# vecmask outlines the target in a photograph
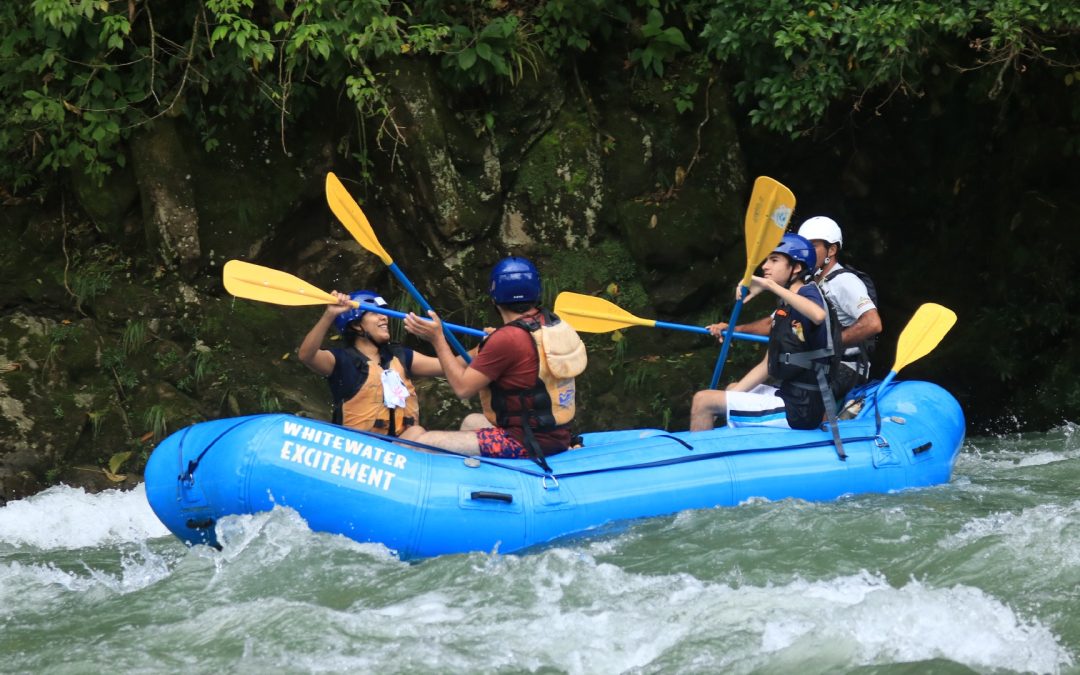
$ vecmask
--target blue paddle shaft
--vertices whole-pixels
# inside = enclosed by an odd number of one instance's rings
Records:
[[[710,384],[710,389],[716,389],[721,376],[732,340],[731,340],[744,299],[749,294],[749,288],[745,286],[740,286],[741,295],[735,304],[728,324],[728,328],[724,331],[725,339],[722,345]]]
[[[883,392],[891,383],[897,374],[897,371],[891,370],[886,376],[877,388],[876,392]]]
[[[658,328],[680,330],[688,332],[711,335],[708,329],[703,327],[665,322],[659,321],[655,321],[654,326]],[[731,334],[734,339],[753,342],[768,343],[768,337],[741,332],[735,332]]]
[[[391,262],[388,267],[391,272],[406,289],[409,294],[419,303],[425,312],[429,312],[434,311],[430,305],[395,263]],[[466,363],[470,363],[471,359],[466,350],[452,333],[448,325],[443,323],[443,331],[447,340],[454,350],[464,359]]]
[[[364,310],[400,319],[404,319],[407,315],[407,313],[379,306],[365,302],[359,304]],[[481,330],[469,327],[444,322],[443,325],[450,330],[456,332],[481,338],[486,337],[486,333]],[[420,317],[423,320],[431,322],[429,317]]]

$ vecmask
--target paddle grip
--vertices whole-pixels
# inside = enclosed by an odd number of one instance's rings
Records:
[[[419,303],[425,312],[431,312],[433,309],[416,288],[409,280],[395,263],[389,263],[388,268],[391,272],[405,288],[408,293]],[[452,348],[463,358],[466,364],[471,363],[471,358],[466,350],[452,333],[448,325],[443,323],[443,332]]]

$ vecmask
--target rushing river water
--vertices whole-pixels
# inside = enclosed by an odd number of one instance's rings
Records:
[[[1080,427],[1066,426],[1048,433],[968,439],[950,484],[888,495],[857,496],[831,503],[761,502],[651,519],[524,555],[470,554],[404,564],[380,546],[312,532],[288,509],[219,523],[224,550],[185,547],[167,533],[146,504],[142,489],[95,495],[62,486],[0,508],[0,672],[55,673],[138,672],[280,672],[859,673],[1080,672]]]

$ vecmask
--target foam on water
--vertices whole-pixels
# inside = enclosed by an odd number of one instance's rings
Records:
[[[1073,660],[1046,626],[1022,618],[999,601],[972,587],[935,589],[914,581],[895,589],[883,578],[865,573],[815,582],[799,581],[780,586],[738,588],[702,581],[690,575],[638,575],[571,549],[555,549],[534,557],[472,556],[472,576],[379,608],[360,603],[333,618],[337,637],[323,647],[345,660],[360,657],[348,640],[363,640],[365,666],[394,664],[394,670],[470,669],[483,662],[488,669],[536,670],[550,668],[571,673],[661,671],[693,663],[706,670],[744,672],[814,661],[825,669],[942,659],[979,669],[1003,669],[1027,672],[1057,672]]]
[[[144,486],[140,485],[130,491],[108,490],[93,495],[80,488],[57,486],[25,499],[10,502],[0,509],[0,544],[35,547],[39,549],[72,549],[139,542],[169,534],[154,514],[147,501]]]
[[[699,579],[690,574],[641,574],[596,559],[590,550],[557,548],[530,556],[470,555],[440,559],[408,567],[373,549],[356,549],[370,555],[363,565],[376,567],[365,582],[383,585],[389,601],[374,603],[365,595],[339,610],[291,604],[287,611],[320,636],[320,656],[300,644],[268,644],[255,636],[252,665],[270,665],[274,659],[310,660],[306,667],[327,667],[326,657],[342,668],[388,668],[398,671],[476,668],[530,670],[549,668],[574,673],[667,670],[692,663],[707,670],[746,672],[814,661],[823,669],[944,659],[976,669],[1003,669],[1027,672],[1056,672],[1073,661],[1048,627],[1018,615],[1012,608],[973,586],[935,588],[915,580],[895,589],[884,577],[865,572],[816,581],[796,580],[788,584],[738,587]],[[312,546],[359,546],[322,535],[306,533],[301,546],[283,548],[280,542],[305,529],[302,520],[287,511],[233,521],[234,534],[221,556],[227,568],[257,558],[267,569],[287,566],[291,557],[310,554]],[[273,615],[288,609],[277,604],[258,610]],[[296,635],[309,635],[294,622]],[[225,616],[215,616],[214,622],[229,622]]]
[[[571,673],[760,672],[828,673],[931,661],[958,664],[978,672],[1075,673],[1076,625],[1070,599],[1080,565],[1080,506],[1068,478],[1080,463],[1079,436],[1070,424],[1044,437],[1032,434],[1007,444],[979,439],[961,458],[965,477],[940,489],[826,505],[755,500],[740,509],[691,511],[524,555],[469,554],[405,564],[384,547],[314,532],[290,509],[220,519],[217,532],[224,549],[187,548],[169,536],[148,507],[142,488],[96,494],[61,486],[0,508],[0,653],[13,654],[0,668],[29,672],[75,670],[88,663],[106,663],[121,671],[349,671],[353,672],[554,671]],[[771,566],[775,553],[812,530],[828,540]],[[838,515],[861,535],[849,536],[825,526]],[[832,557],[823,563],[814,557],[822,548]]]
[[[860,667],[944,659],[980,671],[1059,672],[1073,664],[1073,657],[1046,625],[972,585],[933,586],[925,581],[910,581],[897,588],[882,575],[865,572],[760,584],[726,583],[690,573],[644,573],[599,559],[612,551],[611,540],[518,556],[471,554],[406,564],[382,547],[313,532],[293,510],[277,508],[269,513],[222,519],[218,532],[225,549],[171,547],[156,555],[144,541],[155,532],[149,528],[117,528],[117,519],[84,542],[137,541],[120,562],[104,568],[93,562],[93,549],[66,553],[66,565],[8,560],[0,565],[0,607],[17,607],[12,615],[0,610],[0,626],[19,631],[13,638],[51,631],[64,636],[80,661],[118,664],[127,669],[159,671],[163,654],[206,671],[224,668],[244,671],[281,670],[410,672],[552,670],[571,673],[695,671],[745,673],[760,671],[834,672]],[[74,628],[104,613],[125,627],[117,633],[72,635]],[[46,515],[42,502],[72,508],[84,503],[79,491],[62,491],[37,504],[36,516]],[[57,665],[48,651],[36,651],[11,665],[28,670]],[[67,625],[54,622],[74,607],[77,613]],[[125,505],[130,493],[102,497]],[[987,521],[990,531],[1009,529],[1003,522]],[[1030,518],[1052,520],[1059,515],[1032,512]],[[50,539],[32,546],[56,546]],[[3,541],[15,539],[8,528]]]
[[[782,591],[798,596],[798,600],[776,598],[769,590],[755,592],[758,608],[766,614],[761,643],[763,651],[779,653],[794,662],[815,654],[821,645],[832,645],[857,665],[912,662],[943,658],[976,669],[1000,669],[1042,673],[1057,672],[1074,661],[1050,630],[1036,621],[1025,620],[1004,604],[976,588],[963,586],[935,589],[914,581],[895,589],[880,577],[865,573],[825,581],[795,583]]]
[[[1003,436],[968,439],[960,456],[961,462],[974,464],[989,469],[1001,469],[1035,467],[1080,458],[1080,427],[1072,423],[1068,423],[1044,433],[1030,433],[1007,438]]]
[[[0,619],[4,619],[15,610],[25,611],[29,608],[38,613],[47,613],[57,603],[63,603],[76,595],[81,603],[137,591],[169,576],[172,570],[166,558],[149,550],[144,544],[139,544],[139,551],[122,557],[119,570],[108,570],[85,563],[78,564],[67,570],[51,563],[41,564],[27,564],[16,561],[0,563]]]
[[[1075,568],[1080,567],[1080,500],[1067,504],[1042,504],[1016,512],[998,512],[968,520],[958,532],[942,540],[941,545],[946,550],[956,550],[990,540],[996,545],[1008,550],[1009,554],[1007,558],[1015,564],[1032,564],[1034,569],[1046,570],[1067,567]]]

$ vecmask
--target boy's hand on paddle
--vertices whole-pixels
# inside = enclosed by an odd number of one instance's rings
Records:
[[[754,297],[767,290],[771,291],[775,283],[770,279],[764,277],[752,276],[750,279],[750,289],[748,294],[744,299],[744,303]]]
[[[718,339],[718,342],[723,343],[724,339],[723,333],[727,328],[729,324],[725,322],[720,322],[718,323],[709,325],[705,327],[710,333],[710,334]]]

